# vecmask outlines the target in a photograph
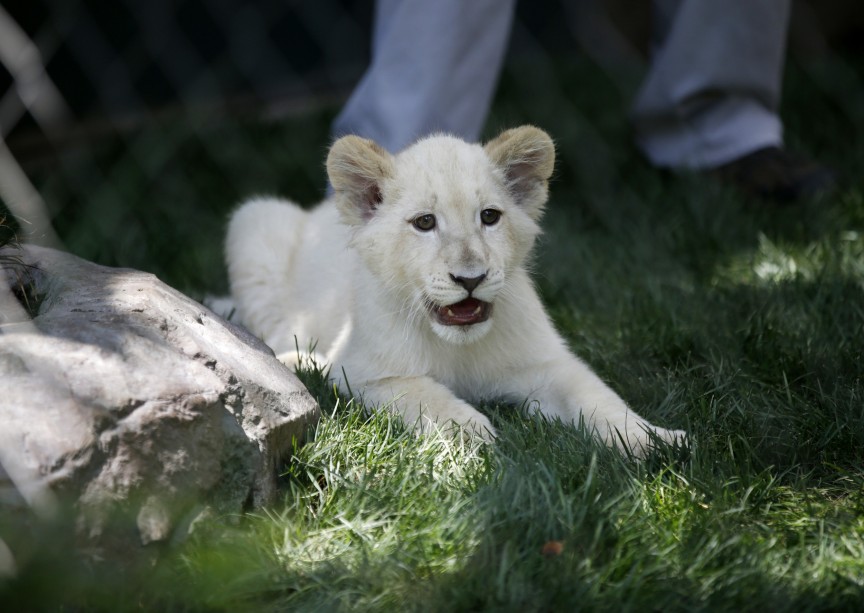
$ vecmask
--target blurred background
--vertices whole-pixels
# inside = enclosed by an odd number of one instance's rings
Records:
[[[43,210],[66,249],[102,264],[147,269],[192,296],[227,290],[221,248],[226,217],[241,198],[260,193],[280,194],[310,205],[323,197],[326,183],[323,162],[330,140],[329,125],[368,64],[373,0],[215,0],[12,0],[0,7],[0,191],[5,241],[17,227],[22,239],[47,233],[37,211]],[[536,0],[521,2],[505,66],[485,134],[528,121],[553,133],[559,147],[559,164],[552,202],[576,199],[581,205],[573,214],[601,224],[610,198],[635,198],[651,185],[631,183],[638,159],[625,116],[647,60],[651,33],[651,3],[620,0]],[[864,5],[853,0],[801,0],[794,2],[784,102],[795,109],[785,116],[788,143],[851,175],[848,147],[864,142]],[[848,135],[850,142],[837,148],[837,133]],[[22,211],[18,223],[6,208]]]

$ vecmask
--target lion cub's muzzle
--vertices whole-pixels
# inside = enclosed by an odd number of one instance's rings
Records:
[[[450,273],[450,277],[454,283],[468,291],[468,297],[456,303],[441,306],[432,305],[431,310],[437,321],[441,324],[447,326],[462,326],[476,324],[488,320],[491,312],[491,303],[475,298],[471,294],[487,277],[486,273],[472,277],[457,276]]]
[[[432,305],[431,310],[438,323],[448,326],[457,326],[477,324],[487,320],[489,318],[492,308],[491,304],[472,297],[469,297],[451,305],[438,306]]]

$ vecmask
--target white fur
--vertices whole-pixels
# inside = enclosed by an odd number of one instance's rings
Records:
[[[488,419],[468,403],[500,398],[574,423],[581,418],[608,444],[620,444],[616,430],[638,456],[649,446],[649,429],[667,441],[684,437],[683,432],[654,427],[635,413],[569,350],[548,319],[526,270],[526,261],[539,231],[538,221],[547,197],[546,185],[554,163],[554,148],[546,133],[528,126],[507,131],[484,147],[446,136],[429,137],[393,157],[370,141],[349,136],[333,144],[327,168],[336,196],[308,212],[285,200],[257,199],[242,204],[229,223],[226,250],[231,288],[240,321],[265,340],[286,363],[295,358],[295,337],[305,351],[315,342],[318,357],[329,364],[341,390],[361,394],[367,406],[389,405],[421,430],[429,420],[444,425],[452,422],[490,437],[495,433]],[[445,326],[434,320],[426,304],[448,305],[464,299],[469,293],[450,277],[473,277],[488,275],[471,295],[493,305],[489,320],[468,326]],[[435,214],[437,225],[433,231],[421,232],[410,222],[423,214]],[[502,218],[493,226],[481,224],[480,212],[487,207],[499,210]]]

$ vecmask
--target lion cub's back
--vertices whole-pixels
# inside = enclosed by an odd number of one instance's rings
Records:
[[[347,231],[339,221],[338,212],[332,203],[326,201],[311,211],[306,211],[290,201],[272,198],[258,198],[246,202],[232,215],[226,239],[226,255],[230,284],[240,320],[254,333],[260,336],[278,354],[295,353],[295,339],[303,351],[315,344],[317,354],[328,354],[348,324],[352,296],[349,273],[350,261],[346,251]]]

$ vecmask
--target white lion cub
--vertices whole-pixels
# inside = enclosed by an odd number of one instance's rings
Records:
[[[579,359],[570,353],[543,309],[524,265],[537,235],[555,155],[552,140],[539,128],[525,126],[506,131],[483,147],[448,136],[429,136],[394,156],[370,140],[348,135],[333,144],[326,165],[335,196],[309,212],[281,199],[254,199],[243,204],[230,220],[226,248],[231,290],[241,322],[267,342],[284,361],[291,362],[297,347],[315,346],[343,390],[361,394],[367,406],[389,405],[417,428],[455,423],[487,437],[495,436],[489,420],[468,403],[500,398],[572,422],[584,420],[606,444],[620,445],[622,439],[636,455],[643,455],[650,442],[649,429],[667,441],[684,437],[681,431],[656,428],[635,413]]]

